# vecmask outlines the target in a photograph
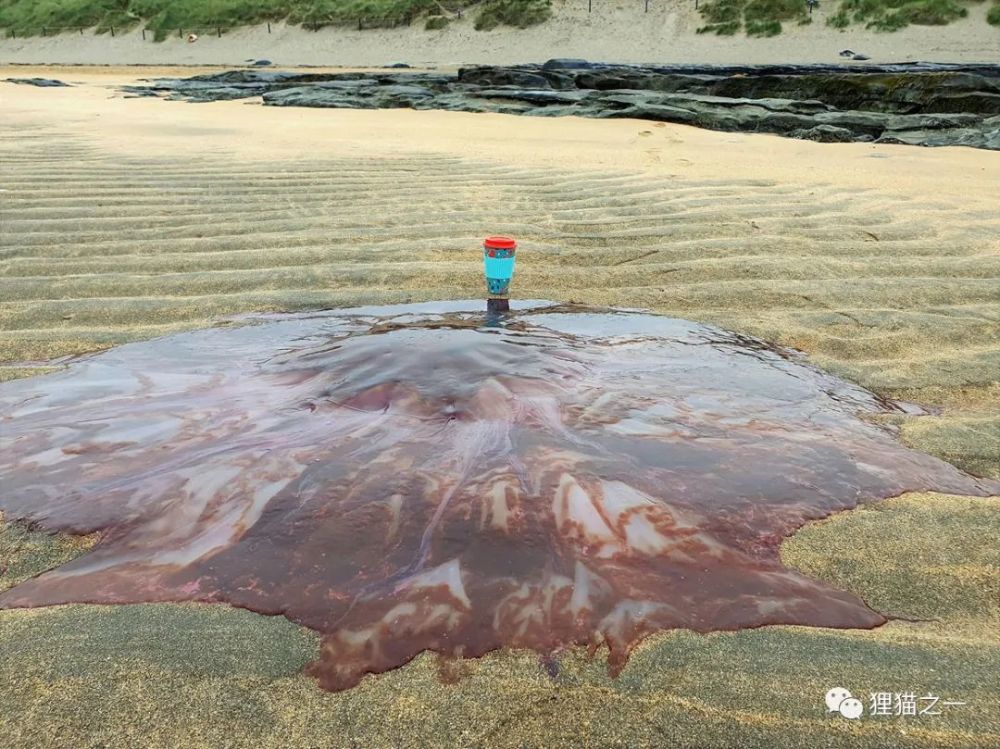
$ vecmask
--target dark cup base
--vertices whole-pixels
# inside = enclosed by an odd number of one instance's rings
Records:
[[[509,300],[502,298],[489,298],[487,301],[487,312],[504,312],[509,311]]]

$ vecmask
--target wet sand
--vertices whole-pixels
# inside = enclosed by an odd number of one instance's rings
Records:
[[[129,73],[70,70],[45,73],[84,85],[46,90],[0,83],[3,236],[0,248],[0,357],[9,376],[27,374],[41,361],[209,324],[215,316],[254,310],[290,310],[476,296],[480,291],[479,239],[490,232],[509,232],[522,242],[514,294],[652,309],[741,331],[805,350],[814,363],[878,392],[940,408],[933,417],[899,417],[904,439],[977,474],[998,476],[1000,360],[1000,226],[993,197],[1000,192],[1000,154],[963,149],[811,143],[632,121],[552,120],[437,112],[371,112],[274,109],[236,102],[201,105],[119,98],[113,87]],[[937,624],[892,623],[869,634],[778,628],[703,638],[682,631],[650,643],[616,683],[572,652],[554,683],[529,655],[496,656],[466,669],[425,659],[334,698],[314,693],[298,672],[315,644],[293,627],[268,635],[272,654],[251,659],[235,645],[260,629],[245,613],[191,607],[59,608],[0,616],[0,646],[36,657],[14,659],[4,715],[16,745],[53,746],[59,724],[79,736],[103,736],[108,742],[167,746],[179,740],[173,712],[188,704],[206,746],[222,724],[240,725],[245,745],[307,745],[319,735],[353,725],[361,744],[574,745],[582,721],[591,721],[595,745],[733,745],[774,745],[775,735],[848,746],[909,745],[988,746],[996,699],[984,686],[998,653],[995,612],[980,596],[991,588],[988,526],[996,520],[995,503],[920,495],[915,505],[880,515],[882,537],[891,537],[899,511],[917,516],[901,550],[872,544],[850,570],[825,566],[830,538],[795,562],[869,601],[880,570],[924,549],[930,555],[891,587],[882,613],[906,615],[907,602],[944,574],[965,597],[941,595],[916,616]],[[832,677],[858,689],[952,689],[952,700],[972,693],[969,712],[912,728],[900,739],[898,723],[839,725],[822,713],[821,696]],[[178,632],[178,624],[234,646],[199,665],[187,636],[152,646],[141,631]],[[90,708],[110,673],[122,682],[102,725]],[[142,728],[130,724],[128,704],[146,705],[151,717]],[[961,541],[936,552],[930,540],[950,527]],[[80,677],[60,670],[46,651],[80,663]],[[246,724],[243,706],[262,703],[269,718]],[[83,642],[112,660],[90,662],[73,649]],[[719,662],[741,688],[712,681]],[[839,518],[844,539],[856,538],[851,513]],[[393,719],[351,721],[357,710]],[[868,670],[845,666],[869,651]],[[208,706],[231,702],[214,720]],[[21,67],[0,75],[31,75]]]

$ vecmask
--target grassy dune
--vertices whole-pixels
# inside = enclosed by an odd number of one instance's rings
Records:
[[[942,26],[968,16],[968,7],[993,2],[985,17],[988,24],[1000,26],[1000,0],[840,0],[834,12],[826,17],[826,24],[840,30],[855,26],[882,32],[893,32],[911,25],[930,26]],[[698,33],[712,33],[725,36],[736,34],[743,30],[748,36],[765,37],[776,36],[783,31],[783,24],[810,25],[814,18],[804,0],[710,0],[700,5],[699,11],[707,23],[698,29]]]
[[[476,5],[476,29],[488,30],[500,25],[523,27],[544,21],[550,14],[550,0],[449,0],[442,2],[438,0],[0,0],[0,27],[12,30],[19,36],[42,35],[47,28],[51,33],[59,29],[96,27],[99,32],[106,33],[113,27],[123,30],[139,26],[153,31],[158,41],[182,28],[192,30],[241,27],[272,21],[286,21],[312,30],[331,25],[354,25],[362,22],[366,27],[393,26],[411,23],[416,18],[430,15],[446,20],[464,8]]]
[[[476,29],[486,31],[501,25],[523,28],[547,21],[552,15],[551,0],[325,0],[0,0],[0,27],[23,37],[83,27],[106,33],[113,27],[124,30],[139,26],[151,30],[159,41],[182,27],[187,30],[242,27],[272,21],[285,21],[311,29],[332,25],[397,26],[425,17],[428,30],[444,28],[463,9],[472,8]],[[894,31],[909,25],[944,25],[968,15],[968,6],[992,2],[986,21],[1000,26],[1000,0],[842,0],[826,22],[835,27],[862,26],[879,31]],[[727,36],[742,31],[751,36],[774,36],[781,33],[784,24],[806,25],[814,22],[803,0],[709,0],[698,8],[706,24],[698,30]]]
[[[968,15],[968,8],[990,0],[841,0],[837,13],[827,19],[827,23],[837,28],[846,28],[854,23],[878,31],[894,31],[910,25],[942,26]],[[992,0],[986,17],[987,23],[1000,27],[1000,0]]]

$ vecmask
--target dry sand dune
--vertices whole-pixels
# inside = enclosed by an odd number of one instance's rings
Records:
[[[4,378],[28,374],[46,360],[212,323],[219,316],[251,310],[294,310],[387,301],[464,298],[481,294],[479,239],[490,232],[512,233],[522,246],[514,289],[519,296],[638,307],[715,323],[805,350],[814,362],[878,391],[942,409],[902,424],[904,438],[975,472],[1000,477],[1000,218],[1000,154],[965,149],[811,143],[634,121],[548,120],[438,112],[362,112],[274,109],[232,102],[201,105],[119,98],[110,87],[122,74],[62,71],[80,87],[48,91],[0,83],[5,116],[0,128],[0,359]],[[363,745],[572,745],[577,716],[627,746],[710,745],[772,746],[776,735],[834,746],[988,746],[997,697],[987,686],[1000,653],[995,606],[988,603],[997,564],[987,529],[996,519],[995,506],[981,501],[924,497],[834,521],[843,536],[799,534],[791,551],[801,568],[858,591],[883,611],[940,621],[933,625],[892,624],[872,634],[779,629],[703,638],[677,633],[657,639],[614,684],[601,675],[599,665],[572,659],[561,692],[545,682],[529,656],[496,656],[474,666],[435,665],[433,658],[339,696],[320,694],[294,674],[315,643],[294,627],[255,623],[256,617],[195,607],[142,607],[118,612],[77,607],[32,613],[6,612],[0,620],[0,649],[29,674],[10,695],[36,722],[4,716],[18,746],[49,745],[56,724],[42,718],[49,682],[63,685],[55,703],[71,735],[101,735],[114,745],[166,746],[178,739],[172,709],[203,711],[221,699],[223,720],[239,722],[243,702],[267,705],[268,720],[251,724],[254,745],[303,746],[372,714]],[[913,678],[972,696],[968,712],[898,734],[898,724],[844,725],[818,722],[802,684],[819,694],[848,678],[861,687],[908,689]],[[114,668],[124,681],[108,712],[121,734],[100,733],[86,707],[108,677],[87,660],[83,682],[27,657],[74,647],[60,632],[75,627],[115,658],[136,626],[164,632],[164,643]],[[153,711],[146,735],[129,727],[124,699]],[[180,625],[220,638],[177,645],[168,634]],[[503,701],[532,695],[516,727],[507,723]],[[44,541],[21,539],[18,553],[53,563]],[[251,662],[238,643],[270,639],[275,650]],[[197,712],[203,745],[218,737],[213,721]],[[882,578],[878,565],[910,570],[902,581]],[[178,688],[188,709],[155,702]],[[460,695],[434,676],[467,679]],[[928,562],[907,568],[919,548]],[[143,694],[142,677],[158,684]],[[214,664],[199,672],[198,656]]]

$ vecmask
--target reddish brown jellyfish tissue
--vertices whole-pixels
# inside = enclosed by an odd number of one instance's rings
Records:
[[[607,645],[612,673],[622,668],[633,645],[653,631],[683,627],[702,632],[781,624],[872,628],[885,620],[856,597],[781,566],[778,542],[808,520],[912,489],[980,495],[999,492],[1000,487],[901,445],[888,430],[865,419],[897,407],[804,363],[791,353],[713,327],[646,314],[526,304],[502,320],[485,320],[473,302],[356,309],[330,313],[246,318],[236,324],[129,345],[76,362],[62,373],[0,385],[0,506],[6,517],[53,531],[102,534],[91,552],[0,594],[2,608],[84,602],[116,604],[158,601],[218,602],[283,616],[323,634],[322,651],[310,670],[328,690],[350,688],[365,674],[393,669],[425,650],[469,658],[502,647],[532,648],[546,657],[571,644]]]

